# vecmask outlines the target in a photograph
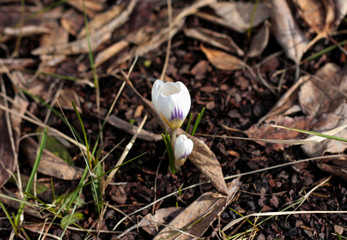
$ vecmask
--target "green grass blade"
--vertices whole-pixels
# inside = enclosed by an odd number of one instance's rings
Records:
[[[199,113],[194,125],[194,127],[191,134],[193,137],[195,133],[202,118],[205,110],[205,107],[203,107],[203,108],[200,113]]]
[[[275,125],[270,125],[273,127],[281,128],[283,129],[295,131],[307,134],[314,135],[319,137],[323,137],[323,138],[335,140],[345,142],[347,142],[347,139],[345,138],[338,137],[330,135],[320,133],[312,131],[298,129]]]
[[[72,102],[73,107],[81,126],[84,139],[84,141],[87,151],[87,158],[90,170],[91,168],[92,170],[92,161],[91,157],[92,157],[90,153],[89,144],[87,137],[87,136],[82,119],[77,109],[76,105]]]
[[[191,122],[193,114],[191,113],[189,117],[187,125],[185,131],[188,132],[189,130],[189,129]]]
[[[42,155],[45,146],[47,135],[48,130],[47,126],[44,130],[40,145],[39,150],[36,157],[27,185],[25,189],[25,192],[30,192],[30,190],[32,186],[38,168]],[[21,203],[15,219],[15,225],[18,226],[20,217],[22,215],[24,208],[24,203]],[[28,200],[28,196],[26,195],[25,195],[23,200],[26,201]]]
[[[11,216],[2,202],[0,200],[0,206],[3,210],[11,225],[14,230],[16,235],[18,234],[16,225],[15,224],[13,221]]]

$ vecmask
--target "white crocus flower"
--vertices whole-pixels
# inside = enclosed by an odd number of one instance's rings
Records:
[[[175,163],[176,169],[180,169],[180,168],[184,163],[189,155],[192,153],[193,149],[193,142],[190,138],[189,140],[186,135],[182,134],[178,136],[175,143],[174,148]]]
[[[191,100],[189,92],[187,88],[183,83],[179,81],[174,83],[172,82],[164,82],[158,79],[154,83],[152,90],[152,101],[154,105],[156,110],[161,116],[171,129],[175,130],[180,128],[188,113],[190,109],[191,104]]]

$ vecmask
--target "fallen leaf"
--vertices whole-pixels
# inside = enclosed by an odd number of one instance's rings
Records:
[[[78,12],[74,9],[69,9],[71,10],[66,11],[60,20],[61,25],[64,30],[74,36],[76,36],[79,30],[84,26],[84,22],[83,15],[82,13]]]
[[[238,47],[236,43],[232,40],[232,38],[227,35],[204,28],[184,28],[184,32],[186,36],[199,40],[203,42],[219,48],[232,53],[236,53],[240,56],[244,56],[244,51]]]
[[[92,20],[88,23],[89,30],[89,34],[91,34],[99,29],[103,26],[106,25],[114,19],[117,18],[124,9],[126,5],[124,2],[122,5],[116,5],[112,7],[112,8],[105,12],[100,13],[94,16]],[[83,28],[82,29],[78,35],[79,40],[80,39],[86,36],[86,30],[87,29]]]
[[[225,208],[234,198],[241,184],[240,179],[235,179],[229,184],[227,192],[227,196],[222,195],[217,193],[209,192],[203,194],[186,208],[165,227],[154,239],[181,239],[179,240],[197,238],[203,235],[206,230],[207,230],[217,217],[219,215],[223,212]],[[177,229],[181,230],[183,233],[176,230]]]
[[[330,139],[324,139],[324,141],[307,143],[302,145],[302,148],[307,155],[311,157],[315,157],[320,156],[327,152],[332,153],[340,153],[344,152],[347,148],[346,142],[339,141]],[[313,131],[319,132],[326,131],[345,126],[347,125],[347,104],[343,103],[337,108],[335,112],[327,114],[323,114],[324,119],[321,123],[317,124],[318,128],[313,125]],[[347,139],[347,130],[345,127],[344,129],[335,134],[330,134],[336,137],[339,137]]]
[[[74,103],[77,109],[80,113],[82,112],[79,97],[76,92],[76,91],[70,88],[64,88],[59,91],[59,95],[57,101],[55,105],[57,107],[61,106],[63,110],[64,109],[69,110],[74,110],[72,103]]]
[[[268,43],[269,39],[270,29],[270,23],[267,21],[265,21],[263,26],[261,28],[252,39],[250,46],[250,48],[247,54],[248,57],[255,57],[260,55],[266,47]]]
[[[97,12],[103,10],[104,6],[103,1],[85,0],[70,0],[66,3],[74,7],[83,13],[84,11],[89,17],[93,17],[96,13]]]
[[[267,5],[262,3],[258,3],[252,20],[252,15],[254,10],[255,4],[248,2],[243,2],[218,2],[209,6],[215,11],[218,16],[224,20],[226,26],[240,33],[245,33],[248,28],[257,26],[270,16],[270,9]]]
[[[131,43],[138,44],[138,46],[132,49],[114,62],[106,71],[108,74],[115,70],[118,71],[119,65],[134,58],[136,56],[142,56],[147,53],[158,48],[163,43],[167,42],[168,38],[173,38],[177,32],[181,30],[185,22],[186,17],[193,14],[197,12],[199,8],[203,7],[215,2],[217,0],[200,0],[202,1],[197,1],[185,8],[181,9],[173,9],[174,17],[170,28],[167,23],[164,26],[162,21],[158,21],[155,23],[155,27],[150,27],[146,26],[128,35],[125,40]]]
[[[73,180],[80,179],[83,173],[83,168],[74,167],[69,165],[63,160],[46,150],[44,150],[41,159],[38,169],[38,172],[61,179],[68,180]],[[36,153],[39,145],[36,141],[29,137],[25,138],[21,141],[21,147],[27,158],[30,164],[33,165],[35,161],[36,157]]]
[[[298,96],[300,105],[302,110],[306,115],[311,116],[318,116],[324,113],[328,113],[333,111],[345,101],[345,92],[347,92],[347,72],[342,72],[337,65],[331,63],[327,63],[314,75],[309,77],[308,81],[301,86]]]
[[[287,130],[273,127],[270,125],[277,125],[286,127],[290,128],[294,128],[306,130],[310,128],[312,119],[303,116],[291,118],[291,117],[279,115],[267,119],[260,125],[255,124],[248,129],[246,133],[250,138],[265,139],[289,140],[297,139],[305,135],[305,134],[294,131]],[[267,152],[270,152],[272,150],[277,150],[281,149],[282,150],[285,148],[286,144],[280,143],[268,143],[260,141],[257,141],[260,145],[265,146]]]
[[[129,43],[127,41],[123,40],[120,41],[115,43],[98,53],[95,59],[95,67],[97,67],[117,54],[128,46],[129,46]]]
[[[127,8],[117,17],[107,24],[103,26],[97,31],[90,35],[89,39],[92,51],[95,51],[100,45],[104,43],[110,39],[114,30],[124,24],[129,18],[138,0],[132,0],[127,6]],[[89,49],[89,45],[86,37],[66,44],[58,45],[44,46],[33,50],[32,53],[34,55],[39,55],[46,54],[50,55],[55,54],[65,54],[63,55],[71,54],[88,53]]]
[[[305,51],[308,44],[308,41],[306,37],[303,33],[299,28],[295,22],[286,0],[272,0],[271,19],[274,34],[278,42],[282,47],[286,54],[286,56],[295,62],[298,63],[302,57]]]
[[[331,1],[323,0],[319,1],[313,0],[295,0],[294,3],[296,4],[298,11],[301,16],[305,21],[317,34],[316,38],[309,44],[312,45],[317,41],[322,38],[327,38],[330,33],[337,28],[340,23],[342,19],[347,13],[347,2],[344,0],[335,0]]]
[[[201,43],[200,47],[208,59],[211,63],[213,65],[217,68],[221,70],[229,70],[231,71],[240,69],[246,65],[243,61],[234,56],[222,51],[213,49],[205,48]]]
[[[145,216],[138,224],[138,227],[142,227],[147,233],[153,236],[157,234],[158,230],[161,225],[169,222],[169,220],[177,216],[183,209],[179,207],[169,207],[167,208],[162,208],[157,210],[154,215],[150,213]]]

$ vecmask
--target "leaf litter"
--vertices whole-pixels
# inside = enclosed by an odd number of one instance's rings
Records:
[[[273,124],[304,129],[346,137],[345,69],[343,65],[343,46],[339,46],[340,51],[327,52],[309,62],[301,61],[303,54],[313,54],[318,50],[331,45],[317,40],[323,37],[335,44],[332,38],[341,39],[338,30],[343,30],[347,4],[337,0],[328,5],[326,1],[263,1],[255,3],[203,0],[190,3],[173,3],[173,20],[169,27],[167,3],[134,1],[116,3],[85,1],[71,1],[59,3],[37,14],[47,2],[36,1],[25,6],[25,11],[11,2],[2,3],[0,18],[1,42],[7,47],[0,50],[4,57],[0,61],[0,66],[10,98],[24,90],[32,95],[20,95],[22,110],[5,108],[1,102],[1,113],[10,112],[15,141],[21,146],[19,168],[26,173],[35,159],[38,146],[35,140],[24,134],[35,134],[37,127],[32,124],[45,118],[48,108],[36,100],[40,98],[59,110],[54,103],[57,89],[62,88],[59,101],[67,120],[80,132],[71,102],[76,103],[91,142],[98,139],[99,127],[124,79],[118,73],[129,70],[131,59],[140,56],[130,76],[132,85],[142,100],[148,99],[152,80],[159,77],[163,68],[166,42],[171,38],[172,44],[165,78],[184,82],[191,91],[194,112],[204,105],[207,112],[195,137],[189,136],[197,146],[180,174],[168,173],[166,159],[160,141],[157,116],[150,117],[141,131],[137,125],[146,113],[153,110],[148,102],[141,102],[130,88],[124,90],[104,127],[97,156],[110,156],[102,160],[103,168],[111,170],[122,152],[117,144],[138,132],[138,140],[129,153],[129,158],[144,153],[148,154],[121,167],[105,191],[104,200],[108,202],[101,217],[95,216],[91,202],[79,210],[89,218],[77,223],[96,233],[100,239],[108,239],[115,225],[123,231],[122,236],[127,239],[146,239],[155,237],[161,225],[167,226],[156,238],[176,229],[186,232],[172,238],[210,237],[214,239],[225,223],[239,217],[231,208],[242,214],[251,216],[255,212],[278,211],[284,204],[298,198],[301,189],[318,185],[320,191],[310,196],[310,204],[303,203],[300,210],[344,209],[346,190],[337,177],[322,185],[316,184],[324,174],[331,174],[346,180],[345,157],[324,158],[325,154],[343,153],[347,145],[331,140],[324,140],[297,132],[271,127]],[[63,155],[55,155],[45,150],[37,178],[39,182],[52,179],[55,191],[66,194],[76,189],[76,182],[82,175],[85,164],[80,150],[69,130],[60,116],[53,115],[47,120],[53,131],[74,143],[63,146],[73,157],[75,167],[65,163]],[[262,224],[262,232],[252,231],[259,238],[330,238],[322,229],[342,234],[340,226],[344,226],[347,220],[336,214],[321,219],[318,213],[289,216],[284,227],[271,220]],[[304,156],[323,156],[317,164],[295,163],[290,167],[252,174],[236,184],[234,201],[228,201],[228,188],[224,178],[294,160]],[[48,236],[61,235],[59,226],[44,227],[38,219],[45,217],[52,219],[42,207],[30,209],[26,207],[23,227],[30,230],[32,239],[43,229]],[[1,190],[0,201],[12,209],[18,209],[19,203],[3,196],[20,197],[16,184],[7,182],[9,175],[1,175],[4,186]],[[232,135],[228,129],[237,129],[237,134],[246,135],[254,139],[274,139],[277,143],[249,142],[238,139],[218,137]],[[88,37],[101,85],[94,85],[88,59]],[[300,78],[295,82],[291,68],[287,68],[287,58],[301,67]],[[240,232],[248,236],[246,223],[241,222],[233,229],[225,231],[230,236]],[[175,210],[175,201],[182,211],[171,223],[163,222],[163,217]],[[131,221],[136,221],[134,212],[145,218],[137,226],[144,228],[136,231],[134,227],[128,227]],[[69,228],[68,235],[75,238],[85,238],[88,234]],[[39,227],[30,226],[27,215],[34,216]],[[84,10],[87,16],[90,36],[85,35]],[[301,148],[285,145],[296,139],[301,143]],[[95,101],[101,102],[101,116],[96,115]],[[190,187],[175,196],[169,195],[185,185]],[[274,72],[283,67],[287,73],[279,78]],[[83,190],[83,198],[93,199],[86,186]],[[52,191],[44,191],[51,198],[38,197],[52,202]],[[95,86],[101,90],[100,100],[95,93]],[[287,56],[274,53],[282,48]],[[154,217],[149,211],[149,206],[153,206]],[[318,7],[310,12],[309,5]],[[11,59],[10,52],[19,55]],[[4,212],[0,211],[0,217],[5,217]],[[211,185],[200,181],[211,181]],[[125,215],[130,217],[120,220]]]

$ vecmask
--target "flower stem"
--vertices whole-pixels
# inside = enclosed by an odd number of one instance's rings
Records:
[[[175,129],[176,130],[172,130],[171,137],[171,141],[173,152],[174,150],[174,146],[176,141],[177,135],[177,130]]]

